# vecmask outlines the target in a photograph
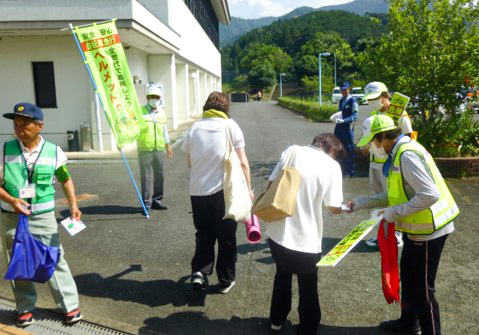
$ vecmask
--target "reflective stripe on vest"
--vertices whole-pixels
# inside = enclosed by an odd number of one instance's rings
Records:
[[[145,126],[140,130],[140,134],[137,141],[137,145],[139,150],[145,150],[149,151],[156,150],[165,150],[165,144],[163,130],[164,125],[167,121],[166,115],[164,113],[163,109],[157,110],[158,117],[155,123],[150,112],[152,108],[147,105],[142,107],[142,112],[143,118],[145,122]]]
[[[31,199],[31,210],[33,214],[37,214],[54,210],[54,195],[55,191],[53,183],[56,166],[57,147],[54,143],[45,142],[34,167],[32,182],[36,188],[36,195],[34,199]],[[28,185],[28,172],[18,140],[5,142],[4,159],[4,166],[5,166],[3,187],[12,197],[19,198],[19,188],[23,187]],[[13,207],[4,201],[0,201],[0,205],[2,209],[10,212],[14,211]]]
[[[428,235],[440,229],[449,223],[459,214],[459,210],[449,190],[432,157],[420,144],[413,140],[401,145],[395,155],[392,164],[388,179],[388,198],[389,206],[394,206],[409,201],[404,190],[403,178],[401,173],[400,158],[403,153],[410,150],[415,152],[422,157],[434,181],[440,192],[440,196],[437,202],[429,208],[399,219],[396,225],[396,229],[410,234],[415,234]]]

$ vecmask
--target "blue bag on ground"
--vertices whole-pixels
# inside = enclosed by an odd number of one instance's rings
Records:
[[[51,278],[59,260],[60,252],[59,247],[46,246],[40,241],[33,237],[28,230],[28,217],[20,213],[13,244],[11,257],[7,272],[4,278],[8,280],[24,280],[45,283]]]

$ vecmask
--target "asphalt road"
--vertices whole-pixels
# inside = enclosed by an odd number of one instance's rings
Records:
[[[206,294],[192,292],[189,285],[190,263],[194,248],[194,233],[188,189],[189,172],[182,152],[176,147],[174,157],[166,162],[165,202],[170,208],[166,211],[155,211],[150,221],[140,215],[140,207],[125,169],[121,162],[109,161],[78,161],[70,166],[77,189],[77,194],[93,194],[98,197],[80,203],[87,229],[72,238],[61,228],[66,256],[79,288],[82,312],[87,320],[137,334],[219,335],[224,334],[270,334],[268,318],[274,272],[274,264],[265,241],[257,245],[250,245],[246,242],[244,226],[238,225],[238,245],[237,284],[227,295],[215,294],[216,275],[210,277],[210,288]],[[399,305],[387,305],[381,291],[379,254],[361,243],[335,268],[321,269],[319,274],[322,315],[321,335],[352,334],[356,335],[385,334],[376,328],[380,320],[398,317],[400,309]],[[479,273],[479,249],[476,242],[479,236],[477,202],[475,198],[479,190],[479,180],[450,180],[450,186],[463,213],[456,223],[457,230],[447,241],[437,279],[437,297],[440,303],[444,335],[476,334],[479,322],[477,277]],[[244,131],[246,142],[246,151],[250,161],[254,187],[257,194],[265,188],[267,177],[284,149],[291,144],[309,144],[314,136],[320,133],[333,130],[333,125],[328,123],[310,123],[303,118],[270,103],[249,103],[232,105],[232,115]],[[323,250],[328,251],[359,222],[370,215],[366,211],[349,215],[325,215]],[[344,199],[348,200],[354,196],[370,192],[367,178],[344,179]],[[298,296],[295,283],[292,312],[282,334],[293,334],[298,320],[296,309]],[[54,307],[48,289],[39,286],[39,307]],[[13,298],[7,281],[0,281],[0,295]],[[57,211],[58,218],[69,216],[66,208],[60,206]],[[139,172],[137,161],[131,161],[132,169],[138,180]],[[368,114],[367,107],[361,107],[361,120]]]

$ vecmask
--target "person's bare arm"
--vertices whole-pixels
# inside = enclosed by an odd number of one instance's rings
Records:
[[[3,201],[8,203],[15,209],[16,213],[21,213],[26,215],[30,215],[31,211],[23,207],[27,207],[31,205],[22,199],[11,196],[4,188],[0,187],[0,199]]]
[[[65,181],[61,182],[63,190],[64,193],[68,201],[70,208],[71,218],[76,220],[80,220],[82,214],[79,209],[77,205],[77,201],[75,193],[75,190],[73,182],[71,178],[70,178]]]
[[[341,207],[337,207],[327,206],[326,207],[332,215],[333,214],[341,214],[342,212],[342,211]]]
[[[247,159],[244,148],[237,148],[235,150],[240,160],[242,169],[250,192],[250,196],[252,201],[254,200],[254,196],[252,191],[251,188],[251,184],[250,171],[248,159]]]

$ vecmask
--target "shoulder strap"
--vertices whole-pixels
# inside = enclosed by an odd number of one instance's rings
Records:
[[[296,156],[297,150],[297,148],[293,146],[289,155],[284,166],[283,165],[283,169],[288,168],[286,167],[291,167],[291,165],[293,162]]]

